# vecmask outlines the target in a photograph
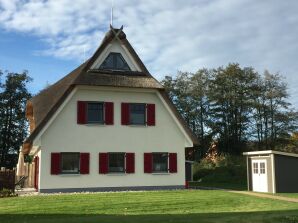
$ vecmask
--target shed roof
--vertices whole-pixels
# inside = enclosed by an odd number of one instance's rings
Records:
[[[242,154],[248,156],[261,155],[265,155],[274,154],[288,156],[294,157],[298,157],[298,154],[292,153],[283,152],[279,151],[271,150],[267,150],[263,151],[257,151],[245,152]]]

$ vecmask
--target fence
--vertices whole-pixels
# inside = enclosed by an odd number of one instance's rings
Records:
[[[4,188],[12,190],[14,193],[15,189],[15,170],[7,170],[3,168],[1,168],[0,173],[0,190],[4,189]]]

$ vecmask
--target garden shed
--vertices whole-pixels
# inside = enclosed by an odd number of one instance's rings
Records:
[[[298,192],[298,154],[289,153],[270,150],[265,151],[258,151],[246,152],[242,154],[246,156],[247,166],[247,174],[248,190],[258,192],[281,193],[293,193]]]

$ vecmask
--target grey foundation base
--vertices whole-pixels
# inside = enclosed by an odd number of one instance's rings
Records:
[[[63,193],[82,192],[109,192],[118,191],[141,191],[164,190],[168,190],[183,189],[186,187],[183,185],[172,185],[168,186],[146,186],[126,187],[102,187],[82,188],[65,188],[45,189],[40,189],[39,192],[42,193]]]

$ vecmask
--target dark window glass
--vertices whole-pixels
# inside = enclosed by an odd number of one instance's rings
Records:
[[[144,104],[131,104],[129,105],[130,111],[130,124],[137,125],[145,125],[146,111],[146,105]]]
[[[124,163],[125,157],[125,153],[109,153],[108,158],[109,156],[109,172],[114,173],[121,172],[125,172]]]
[[[153,153],[153,172],[168,172],[168,153]]]
[[[80,154],[81,153],[61,153],[61,173],[79,173]]]
[[[108,56],[101,65],[100,68],[100,69],[117,70],[121,70],[130,71],[130,68],[120,53],[110,53]]]
[[[88,103],[87,109],[88,107],[87,122],[90,123],[103,123],[103,103],[95,103],[91,102],[93,103]]]

